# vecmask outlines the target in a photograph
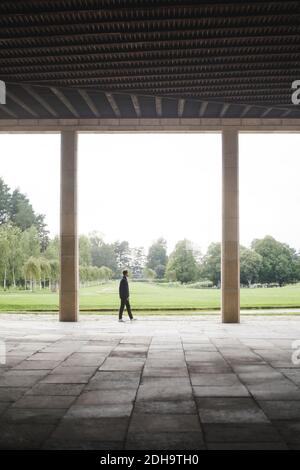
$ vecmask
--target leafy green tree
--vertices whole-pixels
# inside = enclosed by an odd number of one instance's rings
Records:
[[[105,266],[109,267],[115,275],[119,274],[118,269],[115,251],[113,245],[104,243],[101,235],[97,232],[93,232],[89,237],[91,245],[92,265],[99,266],[97,267]]]
[[[137,248],[133,248],[131,251],[131,260],[130,267],[132,274],[133,278],[142,278],[143,274],[143,270],[145,265],[145,258],[144,249],[143,247],[139,247]]]
[[[130,266],[130,249],[128,241],[124,241],[120,242],[121,241],[116,241],[113,245],[114,252],[118,270],[121,271],[126,268]]]
[[[23,257],[21,241],[22,239],[22,234],[21,229],[12,225],[7,225],[6,230],[7,230],[7,234],[9,245],[9,265],[12,281],[13,286],[16,287],[16,280],[22,276],[22,271]]]
[[[262,260],[259,275],[260,282],[265,283],[277,283],[281,286],[294,280],[294,269],[293,269],[295,257],[295,250],[288,246],[287,244],[279,242],[270,236],[266,236],[265,238],[252,240],[252,249],[262,257]]]
[[[102,279],[107,282],[107,281],[111,279],[113,275],[113,273],[111,269],[105,266],[102,266],[100,269],[100,279]]]
[[[210,244],[204,257],[200,269],[202,279],[208,279],[212,281],[215,286],[219,285],[221,280],[221,243],[214,243]]]
[[[49,236],[49,230],[47,229],[47,225],[45,222],[45,216],[41,214],[38,214],[35,218],[34,226],[36,227],[38,232],[40,243],[41,252],[43,253],[45,252],[50,241]]]
[[[82,266],[90,266],[92,263],[91,245],[90,241],[88,237],[82,234],[79,238],[79,264]]]
[[[0,180],[0,225],[4,224],[8,222],[10,218],[11,202],[11,196],[9,187],[5,184],[3,179],[1,177]]]
[[[40,256],[40,244],[39,235],[36,227],[32,226],[26,230],[22,233],[21,243],[22,251],[24,255],[25,258],[33,257],[35,258],[39,258]]]
[[[26,286],[26,280],[30,280],[31,291],[33,291],[35,282],[40,279],[40,277],[41,273],[39,260],[33,257],[30,257],[26,262],[24,265],[25,283],[25,288]]]
[[[44,253],[43,254],[44,257],[49,260],[59,260],[60,248],[60,240],[58,236],[56,236],[51,240],[50,240],[48,245]]]
[[[240,249],[240,279],[242,284],[248,284],[249,286],[253,283],[259,281],[259,275],[262,265],[262,256],[258,253],[251,249],[241,246]]]
[[[3,282],[3,286],[4,290],[6,290],[7,284],[7,279],[9,267],[10,251],[10,246],[7,231],[7,225],[5,224],[0,227],[0,254],[1,252],[0,261],[0,267],[1,277]]]
[[[35,224],[36,220],[35,214],[31,204],[26,196],[17,189],[13,191],[11,198],[11,207],[10,220],[16,225],[23,231]]]
[[[158,278],[163,278],[165,273],[166,267],[168,261],[167,250],[167,241],[160,237],[157,241],[150,246],[147,257],[147,267],[154,270]]]
[[[166,270],[166,277],[169,278],[169,272],[176,272],[176,280],[180,281],[181,283],[185,283],[193,281],[196,279],[198,270],[196,261],[194,257],[193,250],[191,244],[188,240],[182,240],[177,243],[175,249],[171,254],[169,258]]]
[[[49,261],[50,267],[50,279],[49,288],[52,290],[50,291],[56,292],[58,287],[59,280],[60,274],[60,264],[58,260],[57,259],[53,259]]]
[[[43,257],[42,256],[39,260],[41,277],[41,280],[43,280],[43,285],[45,289],[46,286],[46,280],[49,280],[50,282],[51,272],[51,266],[49,260]]]
[[[153,281],[155,279],[156,275],[156,274],[155,270],[148,267],[145,267],[143,271],[144,278],[148,280]]]

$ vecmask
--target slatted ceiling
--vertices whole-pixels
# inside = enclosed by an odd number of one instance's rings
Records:
[[[9,101],[6,111],[0,108],[0,118],[7,118],[9,110],[24,119],[32,117],[30,109],[40,117],[53,118],[53,113],[63,118],[78,116],[82,118],[107,117],[259,117],[263,115],[267,117],[300,117],[300,109],[291,105],[291,83],[300,77],[300,1],[277,1],[248,0],[243,1],[155,0],[22,0],[5,1],[0,2],[0,78],[6,82],[8,90],[12,89],[25,106]],[[32,94],[20,85],[30,83]]]

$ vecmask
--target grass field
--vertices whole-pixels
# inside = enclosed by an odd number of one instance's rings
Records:
[[[172,286],[159,284],[131,282],[130,287],[132,309],[144,310],[166,310],[187,309],[212,310],[220,308],[220,289],[195,289],[183,286]],[[300,307],[300,284],[278,288],[241,289],[241,308],[285,308]],[[36,290],[35,292],[23,291],[0,292],[0,311],[5,312],[30,311],[58,311],[58,295],[45,291]],[[118,292],[118,282],[112,281],[103,285],[84,288],[80,289],[80,308],[87,311],[100,310],[117,310],[119,305]]]

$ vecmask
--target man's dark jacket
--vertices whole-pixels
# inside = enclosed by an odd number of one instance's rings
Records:
[[[119,289],[119,295],[121,299],[125,299],[126,300],[129,296],[129,287],[128,282],[126,276],[123,276],[123,277],[120,282]]]

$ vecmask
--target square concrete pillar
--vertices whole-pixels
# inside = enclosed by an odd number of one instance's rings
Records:
[[[222,319],[223,323],[238,323],[240,320],[240,275],[239,252],[239,185],[238,142],[238,131],[234,129],[223,130],[222,137],[222,253],[221,282],[222,298],[221,302],[222,308]]]
[[[59,306],[60,310],[59,317],[60,321],[68,321],[72,322],[77,321],[78,317],[78,251],[77,214],[77,133],[73,131],[63,131],[61,134],[61,189],[60,212],[60,266],[61,270],[60,275]]]

